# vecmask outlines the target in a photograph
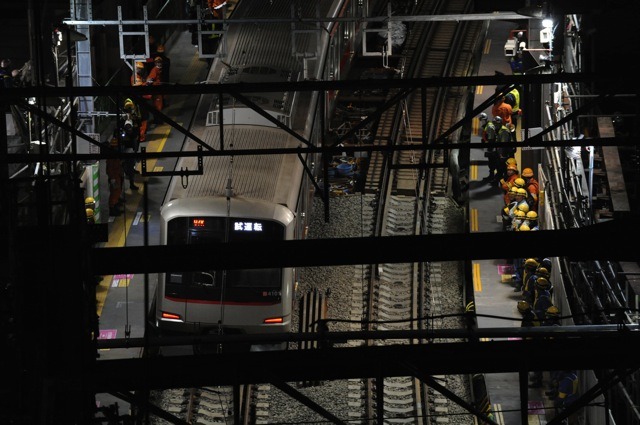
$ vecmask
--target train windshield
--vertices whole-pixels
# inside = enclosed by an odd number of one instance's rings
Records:
[[[281,298],[282,268],[264,268],[262,269],[206,270],[195,272],[168,272],[165,277],[165,296],[176,298],[195,300],[252,303],[268,303],[279,302]],[[227,242],[278,240],[284,240],[284,225],[274,221],[226,218],[222,217],[183,217],[171,220],[167,226],[167,245],[207,244]]]

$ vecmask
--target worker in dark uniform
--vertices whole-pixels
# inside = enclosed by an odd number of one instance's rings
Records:
[[[510,175],[506,172],[511,169],[517,171],[517,177],[519,177],[519,172],[516,165],[508,165],[506,161],[510,158],[514,157],[515,149],[511,147],[502,146],[497,149],[498,155],[498,165],[499,167],[498,172],[494,181],[498,181],[505,191],[508,191],[509,187],[505,188],[500,180],[507,180]],[[504,121],[501,117],[497,116],[494,119],[494,123],[496,127],[497,135],[496,141],[501,144],[511,142],[511,134],[508,128],[505,126]]]
[[[487,159],[488,163],[489,173],[487,177],[483,178],[483,181],[492,182],[496,179],[500,167],[498,163],[499,157],[496,147],[489,147],[485,150],[484,155]],[[497,132],[495,123],[487,119],[487,113],[480,113],[480,122],[482,126],[482,131],[481,140],[485,143],[495,143],[497,140]]]
[[[554,400],[554,406],[558,414],[561,413],[567,409],[579,398],[578,394],[579,390],[579,381],[577,373],[575,370],[563,370],[559,375],[558,387],[557,394]],[[571,416],[566,423],[570,424],[574,422]]]
[[[550,275],[546,268],[538,266],[535,272],[528,277],[524,283],[523,290],[523,299],[527,300],[529,303],[533,304],[535,297],[535,283],[539,277],[543,277],[550,283],[548,280]]]
[[[521,327],[531,327],[540,325],[540,321],[533,310],[531,306],[527,301],[522,300],[517,303],[517,308],[518,312],[522,315]]]
[[[121,147],[124,153],[134,153],[138,151],[139,145],[138,133],[134,129],[133,124],[129,122],[125,122],[124,126],[120,131],[120,135]],[[135,174],[137,174],[135,167],[137,161],[133,158],[126,158],[122,160],[122,167],[129,182],[129,188],[134,191],[140,189],[135,184]]]
[[[139,135],[137,140],[141,143],[146,142],[146,135],[148,127],[148,112],[140,109],[136,103],[131,99],[127,98],[124,103],[123,110],[125,115],[123,123],[128,119],[131,119],[134,127],[134,131],[137,131]]]
[[[547,311],[553,304],[550,290],[551,286],[550,282],[545,277],[539,276],[534,283],[534,301],[532,306],[533,310],[537,317],[541,317],[544,318]],[[533,388],[542,387],[542,371],[536,371],[531,374],[530,379],[529,387]]]
[[[0,87],[10,88],[15,87],[15,77],[18,71],[14,69],[11,69],[11,61],[8,59],[2,59],[0,62]]]

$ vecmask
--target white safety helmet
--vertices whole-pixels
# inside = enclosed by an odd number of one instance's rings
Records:
[[[482,121],[486,121],[487,119],[487,114],[483,112],[479,115],[479,119]]]

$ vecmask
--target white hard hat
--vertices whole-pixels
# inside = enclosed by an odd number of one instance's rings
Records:
[[[483,112],[479,115],[479,119],[482,120],[487,120],[487,114]]]

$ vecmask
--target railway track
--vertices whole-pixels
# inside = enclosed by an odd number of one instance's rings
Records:
[[[399,150],[391,155],[383,151],[372,152],[365,187],[365,203],[377,206],[371,213],[377,219],[372,236],[395,236],[446,232],[445,204],[450,202],[449,150],[435,148],[444,142],[438,138],[458,120],[466,88],[434,88],[409,95],[381,116],[374,139],[375,145],[415,146],[415,149]],[[370,267],[367,272],[368,287],[354,287],[354,294],[361,289],[367,330],[420,329],[426,327],[425,317],[444,317],[450,312],[443,309],[451,303],[442,300],[453,295],[442,287],[442,264],[408,264],[384,264]],[[433,76],[466,76],[471,69],[469,56],[480,25],[455,22],[429,23],[417,23],[410,29],[397,72],[407,78],[425,78]],[[365,412],[367,420],[384,418],[384,423],[430,424],[434,417],[447,414],[453,409],[449,398],[411,377],[384,378],[382,384],[373,379],[362,382],[352,381],[350,399],[359,400],[350,416],[358,417],[357,411]],[[428,1],[418,5],[414,13],[419,15],[464,13],[469,11],[469,3],[463,0],[446,2]],[[442,390],[451,386],[468,385],[463,377],[434,377]],[[387,341],[367,341],[369,345],[394,344],[409,344],[423,341]],[[445,319],[428,323],[433,327],[448,327]],[[356,320],[359,313],[354,301],[352,320]],[[391,100],[399,92],[390,92],[386,101]],[[460,307],[464,303],[460,292]]]
[[[446,232],[445,207],[452,202],[450,195],[449,150],[437,149],[457,136],[452,134],[444,141],[438,138],[459,119],[459,111],[463,108],[467,88],[434,89],[409,94],[393,108],[381,115],[371,142],[377,145],[408,145],[416,149],[400,150],[391,155],[384,151],[372,151],[362,197],[362,236],[395,236]],[[458,296],[463,310],[462,294],[454,294],[442,285],[442,276],[449,272],[443,264],[435,263],[385,264],[354,267],[349,312],[351,330],[383,330],[460,327],[445,317],[450,300]],[[392,377],[382,381],[354,379],[347,383],[348,420],[352,423],[397,423],[428,424],[456,409],[448,397],[412,377]],[[478,39],[479,23],[463,22],[416,22],[411,29],[394,75],[403,78],[439,76],[464,76],[472,69],[469,63],[474,41]],[[232,389],[173,390],[170,397],[176,415],[189,423],[224,424],[268,423],[281,420],[270,400],[274,394],[270,384],[241,391],[240,402],[244,407],[235,408]],[[423,15],[464,13],[468,11],[470,2],[464,0],[420,2],[413,13]],[[462,377],[433,377],[440,389],[467,384]],[[363,342],[370,345],[424,343],[424,341],[370,341]],[[396,91],[386,94],[387,100],[399,95]],[[347,341],[348,345],[361,345],[363,341]]]
[[[271,386],[265,385],[247,385],[238,387],[238,393],[234,396],[234,388],[229,386],[206,387],[196,388],[177,388],[154,392],[152,400],[155,404],[163,406],[163,410],[173,417],[163,419],[156,419],[153,424],[197,424],[202,425],[235,424],[242,425],[262,423],[268,416],[268,394]]]

